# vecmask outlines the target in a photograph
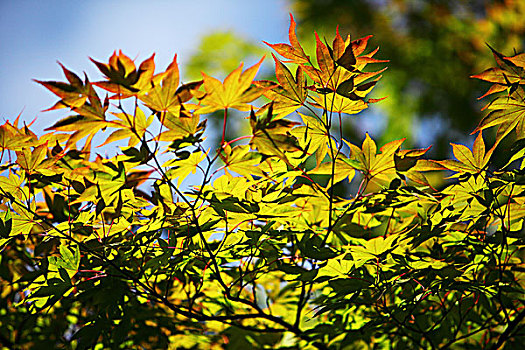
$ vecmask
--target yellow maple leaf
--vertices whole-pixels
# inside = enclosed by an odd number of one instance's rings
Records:
[[[206,154],[202,152],[193,152],[188,158],[184,159],[169,160],[162,166],[171,166],[167,173],[168,178],[173,179],[177,178],[177,185],[179,187],[182,182],[190,173],[195,174],[197,169],[200,167],[200,163],[206,158]]]
[[[252,86],[253,80],[264,58],[264,56],[258,63],[242,72],[243,64],[241,63],[239,67],[229,74],[222,83],[217,79],[202,73],[206,94],[201,103],[205,106],[197,111],[198,114],[210,113],[220,109],[232,108],[242,111],[249,111],[251,107],[248,103],[261,96],[264,90],[258,87]]]
[[[405,139],[397,140],[387,143],[379,149],[380,153],[377,152],[377,147],[375,142],[367,133],[361,148],[348,142],[343,140],[351,150],[351,156],[349,159],[343,158],[343,160],[357,170],[361,171],[370,181],[373,181],[379,184],[388,184],[391,180],[397,176],[394,159],[394,154],[399,148]]]
[[[149,88],[143,88],[137,96],[146,106],[155,111],[167,112],[179,114],[183,103],[189,101],[194,95],[197,89],[202,85],[202,81],[197,81],[186,84],[179,85],[180,76],[177,61],[177,55],[175,55],[172,61],[165,71],[154,76],[150,79]]]

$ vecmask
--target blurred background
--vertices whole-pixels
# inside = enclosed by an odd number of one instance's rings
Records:
[[[288,42],[289,12],[293,13],[298,25],[298,35],[309,55],[314,56],[314,29],[323,38],[332,39],[338,24],[341,34],[349,34],[354,39],[370,34],[374,35],[369,47],[381,46],[376,58],[391,60],[372,97],[389,96],[360,115],[346,118],[345,131],[350,140],[360,143],[366,130],[381,143],[404,137],[408,138],[406,146],[423,147],[433,144],[432,157],[441,158],[449,156],[449,141],[470,145],[474,138],[468,136],[483,115],[480,110],[484,103],[477,100],[490,85],[468,77],[495,64],[486,42],[507,56],[523,50],[525,35],[525,1],[441,0],[293,0],[237,1],[232,0],[154,1],[147,2],[124,0],[73,2],[69,1],[1,0],[0,5],[0,122],[14,119],[20,112],[24,121],[29,122],[38,116],[36,127],[43,129],[64,115],[64,111],[39,113],[56,102],[55,96],[30,80],[63,80],[61,69],[55,62],[59,60],[68,68],[78,73],[86,71],[91,80],[101,79],[88,57],[105,62],[114,50],[122,49],[125,54],[140,61],[155,53],[158,69],[166,69],[174,54],[178,54],[183,80],[199,79],[201,70],[222,78],[242,61],[249,66],[265,53],[267,58],[258,78],[263,79],[272,69],[271,57],[262,40],[272,43]]]

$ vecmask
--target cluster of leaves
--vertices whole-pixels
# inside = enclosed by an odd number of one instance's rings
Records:
[[[475,99],[485,87],[480,81],[464,78],[476,72],[480,72],[493,63],[491,51],[486,49],[486,41],[503,52],[523,51],[525,28],[525,1],[445,0],[416,1],[412,0],[379,1],[373,0],[291,0],[290,4],[300,24],[298,36],[307,35],[315,28],[324,34],[331,31],[334,23],[338,24],[342,30],[359,35],[372,33],[381,46],[382,55],[394,62],[389,68],[389,79],[377,87],[381,94],[389,96],[387,100],[378,106],[381,112],[381,124],[373,129],[375,137],[384,140],[406,137],[406,144],[424,145],[432,143],[432,155],[441,158],[448,157],[450,145],[462,135],[471,132],[483,115]],[[352,128],[348,126],[344,134],[355,142],[362,136]],[[492,142],[492,133],[486,133],[487,141]],[[420,132],[429,130],[427,125],[433,125],[430,132]]]
[[[380,77],[381,71],[365,71],[366,65],[381,62],[366,48],[370,37],[352,40],[337,33],[331,43],[316,36],[316,63],[306,54],[296,37],[293,17],[289,33],[290,44],[269,44],[286,62],[274,56],[276,81],[253,81],[262,60],[248,69],[239,66],[222,82],[203,73],[203,80],[180,84],[176,56],[166,70],[156,75],[153,56],[138,65],[119,51],[105,63],[93,61],[106,78],[94,84],[63,67],[67,82],[38,82],[61,98],[51,109],[68,108],[73,114],[57,122],[40,137],[17,122],[1,125],[0,228],[1,262],[0,342],[6,347],[37,348],[316,348],[323,349],[362,348],[498,348],[504,344],[510,348],[523,342],[525,310],[524,304],[525,132],[521,111],[523,104],[523,56],[506,57],[494,52],[500,68],[476,76],[497,84],[489,92],[507,92],[488,105],[494,111],[481,122],[473,149],[453,143],[454,160],[431,161],[422,158],[428,149],[402,149],[403,140],[394,140],[379,148],[368,134],[360,146],[343,139],[342,119],[359,112],[375,101],[366,97]],[[498,125],[498,141],[515,129],[518,138],[507,165],[498,171],[490,167],[495,146],[487,150],[481,131]],[[245,113],[253,133],[228,142],[224,137],[228,113],[232,108]],[[215,150],[205,149],[206,116],[220,109],[224,114],[221,145]],[[94,136],[113,129],[103,145],[118,141],[121,146],[116,155],[103,157],[93,151]],[[454,182],[439,191],[430,184],[428,172],[450,169]],[[334,193],[334,184],[350,180],[357,188],[351,196]],[[102,100],[97,91],[108,94]]]

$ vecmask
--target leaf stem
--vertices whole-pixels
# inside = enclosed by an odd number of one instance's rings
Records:
[[[225,137],[227,121],[228,109],[229,108],[225,108],[224,111],[223,124],[222,133],[222,137],[221,141],[220,148],[222,148],[224,143]]]

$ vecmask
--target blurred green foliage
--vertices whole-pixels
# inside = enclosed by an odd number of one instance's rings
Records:
[[[266,53],[261,44],[254,43],[231,31],[219,31],[207,35],[203,37],[197,50],[185,66],[186,71],[189,79],[202,79],[201,71],[205,71],[209,74],[222,76],[225,76],[239,66],[240,62],[246,60],[256,60]],[[247,64],[252,62],[246,62]]]

